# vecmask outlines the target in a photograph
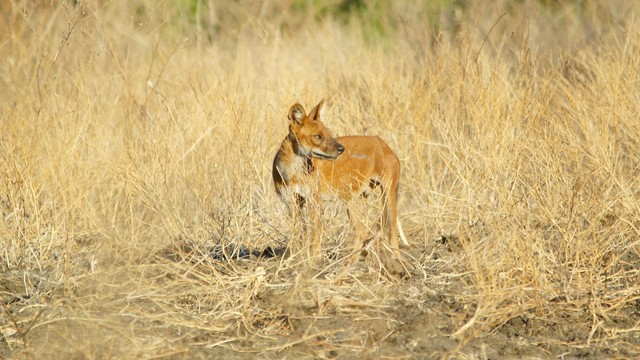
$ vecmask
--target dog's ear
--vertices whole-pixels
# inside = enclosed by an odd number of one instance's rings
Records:
[[[325,101],[323,98],[311,111],[309,115],[309,118],[315,121],[316,121],[320,120],[321,114],[320,114],[324,103]]]
[[[303,119],[306,117],[306,113],[303,106],[298,103],[292,105],[288,113],[288,119],[292,122],[299,124],[301,124]]]

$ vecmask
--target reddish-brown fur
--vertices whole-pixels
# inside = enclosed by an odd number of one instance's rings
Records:
[[[398,258],[400,256],[398,243],[397,196],[400,174],[400,163],[398,158],[389,146],[378,136],[347,136],[335,138],[320,120],[320,111],[323,105],[324,99],[307,115],[301,104],[295,104],[290,108],[288,116],[290,121],[289,132],[274,159],[273,166],[273,177],[276,190],[281,199],[291,206],[295,203],[299,210],[303,209],[309,198],[319,194],[337,194],[341,199],[348,200],[355,195],[367,195],[371,189],[378,186],[382,187],[383,211],[382,223],[386,229],[390,246]],[[357,241],[354,247],[356,251],[362,248],[365,237],[364,225],[359,220],[349,214],[356,228]],[[406,240],[400,227],[400,235],[406,244]]]

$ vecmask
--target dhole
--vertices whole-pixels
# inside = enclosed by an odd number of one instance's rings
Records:
[[[302,105],[296,103],[289,109],[288,118],[290,120],[289,131],[274,159],[272,173],[276,190],[280,198],[289,206],[296,205],[298,209],[292,209],[301,213],[309,199],[319,194],[337,194],[342,200],[348,200],[357,195],[367,196],[370,190],[379,186],[382,190],[383,212],[381,222],[387,233],[389,244],[396,257],[400,258],[399,246],[397,237],[399,228],[403,242],[408,245],[397,217],[397,196],[400,174],[400,163],[398,158],[387,144],[378,136],[347,136],[335,138],[320,120],[320,113],[324,99],[307,115]],[[357,240],[354,247],[354,255],[362,248],[366,237],[363,224],[348,211],[357,233]],[[315,249],[319,249],[319,244],[313,244]]]

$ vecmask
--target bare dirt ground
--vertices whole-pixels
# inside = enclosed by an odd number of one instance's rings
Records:
[[[353,265],[326,259],[320,267],[310,268],[306,265],[286,266],[283,257],[211,260],[210,249],[168,248],[151,255],[144,265],[126,264],[108,274],[78,280],[71,292],[48,284],[47,274],[16,271],[3,273],[1,287],[4,296],[3,333],[5,340],[14,339],[2,347],[2,357],[68,358],[135,358],[139,356],[198,359],[219,358],[235,359],[264,358],[369,358],[373,359],[482,358],[635,358],[638,354],[638,333],[634,331],[607,332],[607,328],[634,329],[640,320],[637,302],[621,308],[615,316],[594,320],[590,306],[607,306],[591,303],[588,292],[582,295],[588,300],[560,296],[541,299],[537,308],[511,310],[519,315],[510,318],[504,317],[502,307],[516,307],[505,298],[486,303],[478,302],[472,273],[459,272],[455,265],[464,254],[464,243],[454,235],[436,237],[405,249],[408,257],[419,256],[406,262],[409,272],[384,276],[384,265],[375,260],[376,253],[372,252]],[[215,318],[223,314],[221,292],[238,303],[227,324]],[[631,270],[640,265],[638,256],[627,255],[623,263]],[[490,306],[497,315],[495,320],[481,313]],[[207,284],[199,291],[194,291],[197,282]],[[147,287],[158,294],[147,294]],[[410,231],[411,239],[420,236]],[[220,283],[212,282],[211,277],[220,279]],[[130,278],[136,272],[140,278]]]

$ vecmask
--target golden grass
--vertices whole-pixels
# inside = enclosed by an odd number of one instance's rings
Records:
[[[82,3],[16,0],[0,5],[0,87],[0,298],[0,356],[12,358],[357,358],[636,357],[640,352],[640,97],[640,27],[636,2],[502,1],[490,6],[478,1],[419,10],[420,2],[383,2],[382,33],[368,27],[369,15],[333,18],[298,2],[217,2],[123,1]],[[220,260],[217,251],[234,247],[257,250],[289,244],[291,227],[271,183],[271,161],[287,130],[286,111],[296,100],[310,106],[327,97],[325,123],[338,134],[379,134],[396,150],[403,164],[400,216],[412,246],[405,250],[410,269],[407,278],[389,277],[376,259],[378,248],[356,265],[332,260],[351,250],[349,223],[339,205],[324,216],[325,257],[313,263],[301,247],[289,257]]]

